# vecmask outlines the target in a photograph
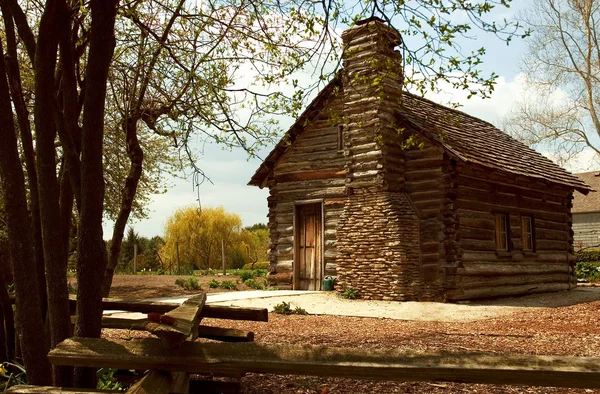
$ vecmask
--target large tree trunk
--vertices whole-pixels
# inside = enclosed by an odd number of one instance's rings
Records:
[[[102,279],[106,266],[106,251],[103,239],[102,221],[104,193],[103,166],[103,139],[106,87],[108,72],[115,46],[114,27],[118,0],[91,0],[91,15],[90,46],[86,74],[86,93],[84,98],[81,173],[81,204],[79,228],[77,269],[78,289],[76,335],[84,337],[99,337],[101,332],[102,302]],[[75,382],[78,387],[95,387],[95,369],[76,368]]]
[[[28,211],[24,180],[18,153],[8,86],[4,64],[0,60],[0,144],[2,151],[0,158],[0,177],[3,183],[4,197],[6,212],[7,228],[10,241],[9,248],[14,273],[17,317],[17,324],[22,340],[22,353],[24,362],[28,372],[28,383],[38,385],[47,385],[51,383],[51,367],[46,355],[48,348],[43,335],[39,335],[41,327],[43,327],[40,295],[36,287],[43,285],[37,282],[37,277],[31,276],[31,272],[35,272],[35,260],[31,246],[32,242],[31,229]],[[0,58],[4,57],[0,45]]]
[[[4,324],[5,350],[7,361],[12,361],[15,357],[15,326],[13,310],[6,285],[7,285],[6,276],[2,273],[0,273],[0,308],[2,312]]]
[[[31,213],[33,238],[36,266],[36,273],[39,283],[45,283],[45,269],[40,219],[37,171],[35,165],[35,156],[28,109],[23,96],[21,78],[19,70],[16,37],[14,33],[13,14],[5,2],[0,2],[0,7],[3,17],[7,43],[7,54],[5,61],[10,90],[18,122],[22,148],[29,182],[29,196],[30,200],[29,207]],[[45,319],[47,301],[46,286],[39,286],[39,290],[42,304],[42,318]]]
[[[50,327],[51,347],[70,336],[70,320],[68,304],[67,279],[66,275],[67,265],[62,240],[62,230],[60,226],[59,187],[56,173],[55,150],[54,144],[56,135],[54,108],[54,77],[58,46],[58,39],[54,33],[65,23],[66,7],[64,0],[48,0],[41,18],[35,57],[35,92],[34,115],[36,131],[36,153],[38,184],[40,199],[40,213],[46,273],[46,285],[48,296],[48,312]],[[54,368],[54,386],[70,386],[72,377],[70,368]]]
[[[115,269],[118,263],[126,224],[130,215],[140,178],[142,174],[143,152],[140,146],[137,136],[137,117],[127,119],[124,124],[126,135],[127,151],[131,164],[122,193],[121,207],[113,229],[112,239],[107,267],[104,276],[102,291],[103,297],[108,297],[110,290]]]

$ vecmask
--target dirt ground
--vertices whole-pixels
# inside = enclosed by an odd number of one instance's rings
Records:
[[[136,299],[159,298],[196,294],[199,290],[186,290],[179,286],[175,285],[176,279],[181,278],[185,279],[192,276],[151,275],[114,275],[113,282],[110,293],[110,297]],[[237,290],[228,290],[220,288],[211,289],[208,285],[209,281],[216,280],[220,282],[226,280],[231,281],[236,285],[238,290],[251,290],[240,281],[239,276],[229,275],[225,276],[219,275],[217,276],[194,276],[198,281],[202,290],[208,293],[225,292]]]
[[[600,357],[600,300],[592,301],[588,298],[567,301],[572,293],[565,292],[547,296],[539,295],[526,297],[501,299],[472,305],[495,303],[515,308],[515,313],[474,321],[418,321],[340,316],[285,316],[269,314],[269,323],[204,319],[203,324],[255,331],[255,341],[262,343],[285,343],[371,349],[407,349],[493,352],[497,353],[538,354]],[[435,394],[466,393],[600,393],[600,390],[448,383],[442,382],[416,382],[402,383],[365,381],[346,379],[249,374],[242,378],[242,392],[247,394],[270,393],[294,394],[307,393],[325,394],[344,393],[431,393]],[[134,338],[150,334],[120,330],[104,330],[104,336],[109,337]],[[124,279],[116,277],[115,296],[144,293],[129,293],[127,287],[139,286]],[[151,283],[168,283],[167,278],[144,282],[146,294],[156,297],[157,292],[164,292],[166,285],[153,291]]]

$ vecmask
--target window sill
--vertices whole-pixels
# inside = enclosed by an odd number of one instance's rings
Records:
[[[530,251],[524,250],[523,253],[524,256],[527,257],[537,257],[538,255],[539,254],[535,251],[529,250]]]

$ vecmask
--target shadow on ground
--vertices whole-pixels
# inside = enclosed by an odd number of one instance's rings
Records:
[[[546,307],[550,308],[559,307],[564,307],[589,302],[600,301],[600,287],[579,287],[572,290],[550,293],[543,293],[527,295],[515,297],[506,297],[476,301],[465,301],[459,303],[464,304],[478,306],[499,306],[522,307],[528,307],[532,308],[539,307]]]

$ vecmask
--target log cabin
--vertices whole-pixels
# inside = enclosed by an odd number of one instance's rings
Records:
[[[573,219],[574,243],[575,249],[597,248],[600,247],[600,193],[590,193],[586,195],[579,193],[574,194],[572,211]],[[579,178],[595,190],[600,190],[600,171],[594,171],[592,172],[580,173],[576,174]]]
[[[338,293],[352,287],[361,298],[383,300],[439,300],[450,301],[567,290],[575,287],[571,206],[574,189],[587,195],[589,186],[548,159],[484,121],[405,91],[400,52],[394,49],[400,44],[401,35],[378,18],[370,18],[343,32],[343,67],[309,105],[255,172],[248,184],[269,189],[270,279],[280,287],[286,283],[293,289],[321,290],[324,276],[335,276]]]

